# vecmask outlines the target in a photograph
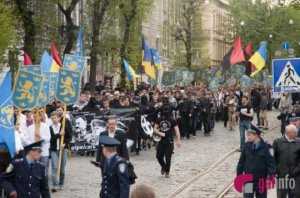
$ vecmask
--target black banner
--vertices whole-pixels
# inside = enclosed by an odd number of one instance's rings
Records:
[[[99,139],[99,135],[106,130],[106,121],[111,116],[105,115],[96,115],[95,113],[85,112],[70,112],[70,119],[72,123],[73,129],[73,136],[72,141],[70,145],[70,148],[73,153],[82,153],[95,151],[98,145]],[[126,109],[111,109],[109,114],[116,116],[117,120],[117,130],[127,133],[129,129],[130,122],[135,121],[135,115],[138,109],[134,108],[128,108]],[[132,144],[133,140],[128,140],[128,144]]]

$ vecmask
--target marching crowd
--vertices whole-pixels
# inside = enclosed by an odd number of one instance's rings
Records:
[[[102,173],[102,185],[100,197],[104,198],[109,197],[129,198],[129,186],[134,183],[136,177],[133,166],[130,162],[130,151],[138,154],[143,150],[156,146],[156,158],[161,167],[161,174],[167,178],[170,178],[171,161],[174,145],[180,147],[182,139],[188,139],[199,134],[202,130],[205,137],[211,136],[215,126],[215,122],[223,122],[225,128],[231,131],[238,127],[240,132],[240,147],[241,157],[238,164],[237,174],[249,173],[254,175],[254,181],[253,192],[245,193],[245,197],[263,197],[267,197],[266,192],[261,190],[258,185],[260,179],[276,175],[281,178],[295,179],[296,188],[279,189],[279,197],[299,197],[300,181],[300,143],[298,139],[300,126],[300,110],[298,102],[298,94],[284,94],[277,99],[273,99],[271,88],[258,84],[243,90],[237,85],[220,87],[215,91],[211,91],[204,85],[169,88],[162,90],[144,85],[139,86],[135,92],[117,88],[97,87],[93,94],[87,85],[83,90],[77,103],[66,107],[57,100],[45,108],[36,109],[32,111],[21,111],[15,108],[15,139],[17,154],[12,160],[4,145],[0,145],[0,188],[4,189],[8,197],[50,197],[50,191],[54,193],[64,188],[66,163],[68,158],[68,149],[72,140],[74,127],[65,111],[90,112],[107,116],[107,130],[100,134],[99,143],[96,153],[96,160],[90,162],[100,168]],[[278,108],[280,112],[278,119],[281,124],[281,131],[282,137],[276,140],[273,146],[274,156],[269,153],[269,146],[261,137],[262,130],[269,130],[269,123],[267,112],[273,108]],[[117,130],[117,118],[111,113],[111,109],[136,108],[135,119],[128,127],[128,131],[124,133]],[[153,128],[153,135],[148,133],[140,120],[142,116],[145,116]],[[140,186],[143,190],[136,188],[131,197],[147,197],[142,193],[148,191],[145,186]],[[126,142],[127,138],[134,140],[134,146],[128,148]],[[154,193],[149,192],[150,196],[154,197]],[[51,188],[47,187],[49,180]]]

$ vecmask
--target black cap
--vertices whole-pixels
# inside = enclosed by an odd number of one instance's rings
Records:
[[[250,129],[247,130],[247,133],[252,133],[256,134],[260,136],[262,132],[263,134],[263,131],[256,126],[251,123],[251,125]]]
[[[120,145],[120,143],[117,139],[109,137],[110,136],[100,136],[99,141],[100,145],[106,147],[115,147],[119,145]]]
[[[32,150],[39,150],[37,149],[41,150],[42,142],[43,144],[44,140],[39,140],[41,141],[35,142],[24,147],[24,149],[26,153]]]

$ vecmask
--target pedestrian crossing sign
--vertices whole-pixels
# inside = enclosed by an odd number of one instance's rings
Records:
[[[273,59],[272,64],[273,87],[273,92],[278,93],[288,93],[299,92],[300,90],[300,58],[290,58],[286,59]]]

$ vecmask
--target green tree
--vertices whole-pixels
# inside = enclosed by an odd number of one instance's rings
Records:
[[[232,42],[237,35],[241,36],[245,44],[252,41],[256,49],[261,41],[268,41],[269,60],[268,62],[270,66],[270,60],[274,56],[274,52],[280,49],[281,45],[284,41],[288,41],[295,50],[295,54],[300,54],[299,42],[300,26],[300,11],[296,9],[291,6],[272,6],[266,1],[260,0],[256,0],[254,4],[252,1],[244,0],[231,0],[230,3],[229,10],[231,15],[231,19],[228,24],[224,25],[230,30],[226,31],[229,33],[226,38],[227,42]]]
[[[16,36],[16,30],[15,18],[12,13],[12,9],[4,4],[3,1],[0,1],[0,30],[1,28],[0,35],[0,63],[3,63],[4,61],[4,56],[9,48],[10,47],[12,47],[15,42]]]
[[[91,47],[90,58],[91,56],[90,65],[90,82],[92,86],[92,91],[96,90],[95,89],[96,81],[96,76],[98,60],[98,56],[100,52],[100,45],[99,47],[100,41],[100,36],[99,38],[101,28],[102,28],[104,17],[107,11],[111,1],[109,0],[94,0],[92,3],[93,6],[92,11],[92,34]]]
[[[24,51],[25,51],[29,54],[30,54],[32,61],[34,62],[36,58],[35,42],[36,30],[36,26],[34,20],[34,11],[31,5],[34,3],[32,0],[14,0],[18,13],[22,22],[22,25],[24,33],[24,41],[23,39],[24,45]]]

